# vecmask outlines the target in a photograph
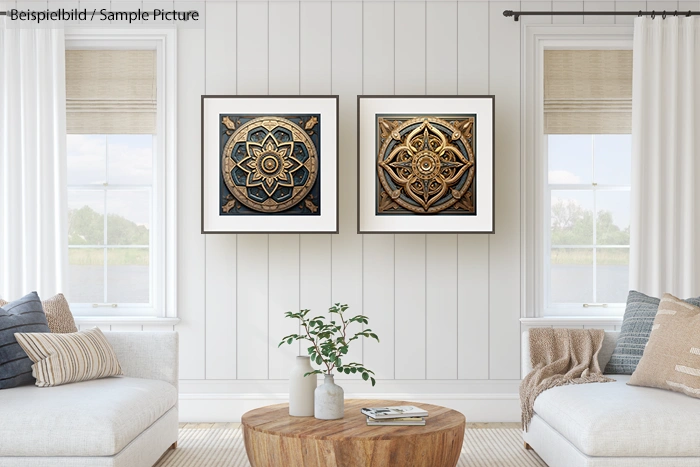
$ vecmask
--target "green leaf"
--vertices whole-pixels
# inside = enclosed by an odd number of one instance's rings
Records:
[[[357,368],[352,368],[352,372],[353,374],[357,373]]]
[[[363,380],[367,381],[369,378],[369,374],[365,372],[361,374],[363,375],[362,376]]]
[[[323,362],[323,360],[321,356],[317,356],[316,360],[316,364],[321,365]]]
[[[334,357],[334,361],[337,366],[341,366],[341,359],[336,357]]]
[[[372,386],[375,386],[376,383],[375,378],[371,377],[370,378]]]
[[[291,344],[294,340],[295,339],[291,337],[287,340],[287,344],[290,344],[291,346]]]

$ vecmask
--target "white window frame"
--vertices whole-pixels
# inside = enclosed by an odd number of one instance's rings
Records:
[[[580,306],[570,306],[552,307],[548,305],[548,283],[545,255],[549,254],[548,234],[550,214],[545,209],[546,200],[550,199],[546,158],[547,140],[544,130],[544,50],[592,50],[632,50],[633,27],[629,25],[602,25],[598,26],[568,25],[524,25],[522,31],[522,52],[521,139],[521,206],[523,214],[521,218],[521,283],[523,292],[521,306],[523,322],[531,318],[574,317],[582,319],[601,317],[619,317],[624,313],[624,307],[618,306],[584,308]]]
[[[157,133],[154,143],[153,213],[154,225],[152,226],[150,250],[151,260],[151,306],[105,307],[94,307],[90,305],[70,306],[78,321],[93,322],[91,321],[108,322],[110,317],[114,317],[116,321],[146,323],[147,319],[155,318],[163,322],[177,318],[176,284],[177,280],[177,192],[176,188],[177,164],[176,129],[177,61],[177,31],[173,29],[112,29],[66,28],[66,50],[156,50],[157,70],[157,115],[156,119]]]

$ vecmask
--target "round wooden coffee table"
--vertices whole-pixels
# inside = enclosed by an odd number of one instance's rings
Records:
[[[289,417],[287,404],[272,405],[250,411],[243,415],[242,422],[246,451],[252,467],[393,467],[453,467],[457,464],[462,446],[466,424],[465,417],[459,412],[440,406],[410,402],[375,400],[345,400],[345,417],[339,420],[318,420],[312,417]],[[359,412],[362,407],[413,405],[426,409],[429,413],[425,426],[367,426],[365,416]]]

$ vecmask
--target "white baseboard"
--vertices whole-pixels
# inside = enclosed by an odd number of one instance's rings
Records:
[[[426,403],[445,406],[462,412],[469,422],[516,422],[520,420],[520,406],[518,393],[490,394],[470,394],[426,393],[418,394],[396,393],[348,393],[345,397],[355,399],[400,400]],[[179,413],[181,422],[239,422],[245,412],[263,406],[288,402],[288,393],[248,393],[244,394],[224,393],[187,393],[180,395]]]

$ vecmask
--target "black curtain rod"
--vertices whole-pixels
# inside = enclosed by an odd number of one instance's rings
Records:
[[[700,15],[700,11],[679,11],[675,10],[670,12],[663,10],[662,12],[650,11],[619,11],[615,12],[609,11],[521,11],[505,10],[502,14],[506,17],[513,17],[515,21],[519,21],[520,16],[582,16],[651,16],[653,18],[660,16],[665,19],[668,16],[676,16],[681,15],[686,17]]]

